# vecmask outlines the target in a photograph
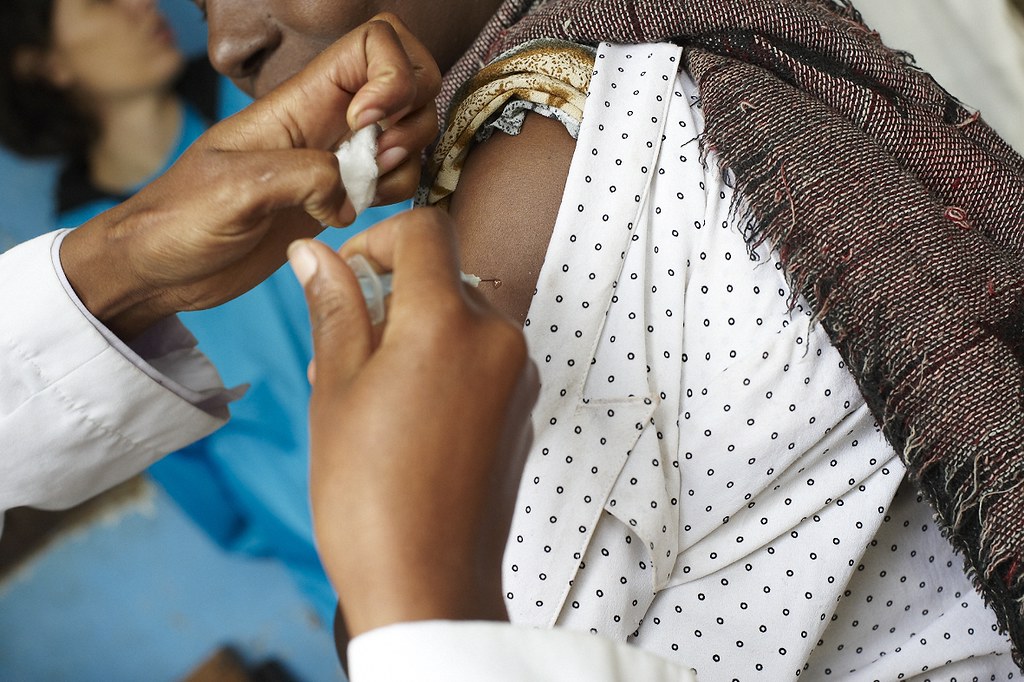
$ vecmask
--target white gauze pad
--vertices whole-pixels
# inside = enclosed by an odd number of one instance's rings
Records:
[[[380,130],[376,124],[372,124],[357,131],[346,141],[341,144],[335,154],[338,160],[342,181],[357,215],[369,207],[375,198],[378,173],[376,161],[377,151],[377,140]]]

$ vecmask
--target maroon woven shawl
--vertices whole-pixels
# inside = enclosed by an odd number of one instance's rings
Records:
[[[947,537],[965,559],[966,569],[1012,639],[1018,666],[1024,646],[1024,251],[1024,162],[980,119],[899,54],[884,47],[849,4],[823,0],[544,0],[507,0],[470,51],[447,75],[440,105],[447,107],[459,85],[490,57],[531,39],[552,38],[588,44],[672,41],[685,47],[685,65],[700,86],[706,123],[705,143],[736,176],[750,245],[767,240],[776,248],[795,292],[804,294],[851,370],[884,433],[908,467],[910,478],[932,503]]]

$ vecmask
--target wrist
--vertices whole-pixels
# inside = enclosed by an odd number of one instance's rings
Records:
[[[95,218],[67,234],[60,246],[59,256],[61,266],[68,281],[83,304],[99,321],[122,340],[131,341],[159,320],[174,312],[158,310],[156,295],[136,273],[132,257],[134,240],[130,230],[124,228],[118,217],[123,211],[118,207]]]
[[[339,605],[349,636],[353,638],[370,630],[398,623],[431,620],[507,621],[508,617],[501,591],[500,570],[486,576],[472,575],[453,567],[430,568],[422,563],[404,561],[396,570],[370,570],[365,565],[350,579],[336,577],[337,572],[332,572],[332,581],[339,593]]]

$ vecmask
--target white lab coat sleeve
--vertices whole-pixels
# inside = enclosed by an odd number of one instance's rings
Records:
[[[490,682],[624,682],[638,680],[649,682],[695,682],[696,676],[692,669],[632,646],[595,635],[560,629],[545,630],[494,622],[460,621],[422,621],[392,625],[372,630],[353,639],[348,646],[349,682],[397,682],[407,680],[422,682],[472,682],[483,680]]]
[[[226,420],[225,390],[215,369],[194,347],[194,338],[184,346],[150,341],[157,354],[146,360],[123,344],[115,345],[100,324],[87,313],[65,281],[56,255],[63,232],[46,234],[0,254],[0,454],[0,520],[4,511],[17,506],[60,508],[75,504],[141,471],[158,458],[212,432]],[[154,369],[155,365],[174,369],[173,379]]]

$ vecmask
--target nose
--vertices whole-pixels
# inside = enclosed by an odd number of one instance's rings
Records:
[[[261,3],[233,0],[207,0],[208,50],[210,62],[216,70],[232,79],[244,90],[252,94],[252,83],[268,59],[281,43],[281,32],[272,19],[257,7]]]

